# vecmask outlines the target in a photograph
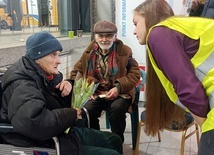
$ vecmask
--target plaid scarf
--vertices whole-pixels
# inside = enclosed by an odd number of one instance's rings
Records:
[[[87,75],[90,76],[95,77],[95,75],[97,75],[99,80],[102,81],[102,80],[106,81],[105,80],[102,74],[101,75],[101,71],[100,68],[96,67],[99,65],[99,61],[98,56],[100,54],[99,49],[99,47],[97,43],[95,43],[92,48],[92,49],[89,62],[88,65]],[[108,75],[111,76],[115,76],[118,71],[118,67],[116,61],[116,45],[114,42],[112,46],[110,49],[108,59]]]

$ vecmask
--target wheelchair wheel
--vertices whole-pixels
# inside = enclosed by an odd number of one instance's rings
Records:
[[[8,23],[4,20],[2,20],[1,23],[1,29],[5,29],[4,30],[8,29]]]

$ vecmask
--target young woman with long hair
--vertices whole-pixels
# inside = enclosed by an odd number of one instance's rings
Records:
[[[146,115],[145,130],[148,135],[155,135],[160,130],[174,123],[179,127],[183,127],[185,120],[185,110],[191,113],[195,120],[201,127],[202,133],[198,155],[214,155],[214,137],[214,112],[213,108],[214,104],[213,96],[214,92],[214,64],[213,60],[214,54],[214,38],[213,34],[214,30],[214,21],[210,19],[206,19],[197,17],[182,17],[175,16],[169,4],[164,0],[147,0],[134,9],[133,22],[135,26],[134,34],[137,38],[140,44],[147,46],[147,78],[146,101]]]

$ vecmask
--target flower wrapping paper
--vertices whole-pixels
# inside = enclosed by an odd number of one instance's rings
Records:
[[[87,78],[82,77],[77,80],[76,79],[73,87],[72,102],[72,107],[77,108],[82,108],[84,105],[89,99],[92,94],[94,94],[94,93],[97,88],[99,84],[100,83],[96,83]]]

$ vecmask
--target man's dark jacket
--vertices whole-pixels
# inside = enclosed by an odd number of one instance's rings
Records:
[[[60,146],[66,145],[65,147],[74,149],[74,154],[79,154],[81,151],[79,143],[73,135],[71,134],[68,135],[72,137],[68,138],[64,131],[75,123],[77,118],[77,111],[70,108],[70,104],[66,103],[70,99],[61,97],[61,92],[54,87],[61,82],[62,78],[62,74],[55,75],[53,80],[49,81],[47,79],[38,65],[32,60],[27,57],[23,57],[19,60],[7,70],[2,78],[3,95],[2,99],[1,118],[11,122],[12,126],[13,126],[16,133],[14,134],[8,134],[2,135],[2,138],[8,143],[19,146],[42,146],[46,145],[51,148],[52,144],[50,141],[52,137],[57,136],[59,139],[61,144]]]

